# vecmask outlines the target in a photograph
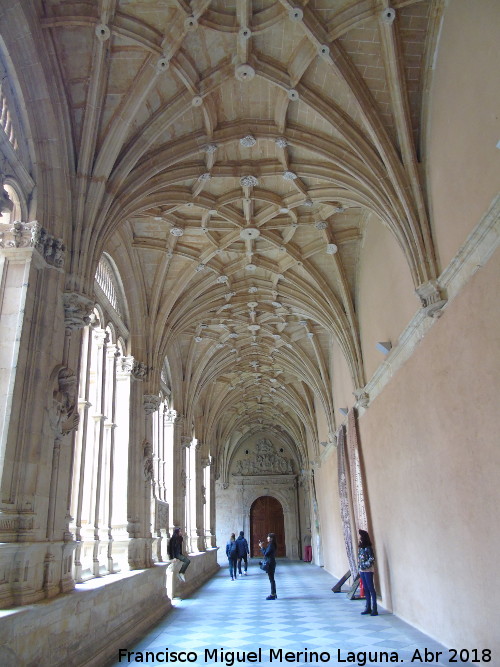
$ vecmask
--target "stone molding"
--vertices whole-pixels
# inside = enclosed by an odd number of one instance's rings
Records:
[[[40,254],[48,265],[58,269],[62,269],[64,265],[66,249],[62,239],[55,237],[50,234],[36,221],[26,223],[19,221],[12,223],[0,223],[0,249],[15,248],[33,248]]]
[[[435,283],[442,290],[446,292],[448,299],[443,305],[439,307],[439,312],[445,313],[448,307],[478,270],[485,265],[500,244],[500,194],[493,201],[491,206],[480,222],[473,231]],[[416,313],[400,336],[398,341],[378,368],[364,388],[371,402],[381,393],[385,386],[412,355],[416,347],[436,322],[436,315],[429,312],[434,306],[429,302],[428,306],[421,309]],[[360,406],[359,415],[363,415],[365,406]]]

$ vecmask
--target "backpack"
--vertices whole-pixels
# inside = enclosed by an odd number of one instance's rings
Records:
[[[238,546],[235,541],[229,543],[228,556],[230,558],[236,558]]]

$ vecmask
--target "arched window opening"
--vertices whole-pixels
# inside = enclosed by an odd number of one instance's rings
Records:
[[[104,254],[100,260],[96,271],[95,280],[110,304],[120,317],[122,315],[120,306],[119,291],[114,271],[108,258]]]
[[[0,190],[0,222],[8,224],[17,220],[21,220],[21,205],[19,197],[15,189],[9,184],[6,182]]]
[[[127,511],[130,387],[133,364],[130,357],[125,356],[127,329],[116,313],[111,323],[108,316],[109,306],[118,293],[113,293],[109,286],[118,283],[115,276],[111,282],[101,284],[108,289],[111,299],[106,295],[106,303],[97,305],[90,324],[83,330],[80,367],[79,398],[80,423],[76,434],[73,473],[71,514],[73,518],[71,526],[77,545],[75,551],[74,576],[77,584],[92,578],[128,569],[129,536],[127,529]],[[102,300],[103,290],[98,296]]]
[[[170,535],[169,525],[170,517],[170,510],[172,506],[172,491],[173,481],[171,477],[173,462],[173,420],[174,416],[169,408],[168,402],[165,398],[160,405],[160,409],[153,414],[153,459],[154,471],[152,485],[153,546],[153,559],[158,562],[162,562],[168,559],[166,547],[167,541]]]

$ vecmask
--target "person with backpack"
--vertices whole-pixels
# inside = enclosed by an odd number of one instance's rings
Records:
[[[235,539],[235,535],[236,534],[232,533],[230,539],[226,545],[226,553],[229,563],[229,568],[231,579],[232,581],[236,580],[237,576],[236,569],[237,565],[238,551],[238,547]]]
[[[247,576],[247,568],[248,564],[247,555],[249,554],[249,550],[248,543],[244,536],[244,531],[240,531],[239,536],[236,540],[238,556],[237,560],[237,564],[238,574],[242,577],[242,572],[241,565],[243,559],[244,561],[244,575]]]

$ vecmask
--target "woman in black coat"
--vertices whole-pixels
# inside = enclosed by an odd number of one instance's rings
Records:
[[[267,537],[267,546],[263,542],[259,542],[259,546],[265,558],[265,562],[268,564],[268,568],[267,572],[271,586],[271,594],[265,598],[268,600],[272,600],[277,599],[275,579],[276,560],[275,557],[277,546],[276,537],[274,533],[269,533]]]

